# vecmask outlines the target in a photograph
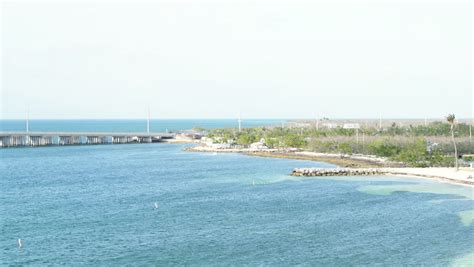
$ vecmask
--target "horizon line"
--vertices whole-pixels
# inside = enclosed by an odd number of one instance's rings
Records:
[[[336,117],[332,118],[324,116],[316,118],[312,117],[306,118],[271,118],[255,117],[241,118],[243,120],[314,120],[327,118],[329,120],[390,120],[441,120],[446,118],[444,117],[391,117]],[[70,120],[147,120],[147,117],[141,118],[31,118],[30,116],[29,121],[40,120],[55,120],[59,121]],[[178,118],[156,118],[150,117],[150,120],[237,120],[240,118],[225,117],[226,118],[209,117],[211,118],[200,117]],[[0,118],[0,121],[22,121],[26,120],[26,118]],[[474,118],[460,117],[459,120],[473,120]]]

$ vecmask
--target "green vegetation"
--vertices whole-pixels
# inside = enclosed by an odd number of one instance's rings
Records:
[[[386,138],[376,140],[369,144],[368,146],[368,150],[370,154],[372,154],[383,157],[394,157],[400,153],[402,149],[402,147],[401,146],[390,142],[390,139]]]
[[[463,160],[470,162],[473,162],[474,160],[474,155],[473,155],[467,154],[469,155],[463,155]]]
[[[395,161],[402,162],[409,166],[419,167],[440,166],[456,166],[457,155],[474,154],[474,146],[469,137],[469,124],[458,124],[454,126],[448,121],[446,122],[434,122],[427,125],[409,126],[400,126],[393,123],[390,127],[380,130],[376,128],[361,128],[357,139],[356,130],[339,127],[331,129],[326,128],[316,129],[316,127],[263,127],[243,129],[240,133],[235,129],[215,129],[210,131],[207,137],[212,138],[215,143],[229,143],[245,147],[263,139],[265,144],[270,148],[277,148],[281,149],[294,148],[317,152],[326,153],[361,154],[374,155],[388,158]]]

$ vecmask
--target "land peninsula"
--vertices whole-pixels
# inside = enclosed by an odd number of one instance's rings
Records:
[[[221,153],[242,153],[252,156],[286,158],[317,161],[330,163],[343,168],[358,169],[376,168],[379,173],[397,175],[414,176],[470,185],[474,184],[472,164],[474,151],[471,125],[460,121],[455,124],[439,120],[425,121],[406,121],[394,120],[387,124],[376,123],[366,124],[351,121],[345,122],[334,122],[327,120],[319,121],[294,121],[281,126],[264,127],[237,129],[212,129],[204,137],[194,141],[197,145],[186,148],[187,151]],[[459,166],[457,171],[455,165]]]

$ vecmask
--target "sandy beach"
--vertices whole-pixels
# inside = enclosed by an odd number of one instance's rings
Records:
[[[435,179],[442,182],[446,182],[470,186],[474,186],[474,169],[468,168],[461,168],[457,171],[453,168],[442,167],[422,168],[403,167],[401,163],[391,161],[385,158],[368,155],[358,155],[336,154],[323,153],[304,151],[292,151],[272,149],[259,150],[251,149],[218,149],[206,146],[200,145],[188,148],[185,151],[198,152],[233,153],[243,153],[250,156],[284,158],[302,160],[320,161],[330,163],[342,167],[355,168],[376,168],[386,175],[391,175],[409,177],[414,177],[431,179]]]
[[[468,168],[460,168],[457,172],[455,168],[446,168],[437,167],[433,168],[382,168],[381,170],[385,172],[390,175],[404,176],[426,178],[440,180],[438,181],[474,186],[474,169]]]
[[[339,154],[321,153],[305,151],[294,151],[287,149],[255,149],[245,148],[239,149],[235,148],[223,149],[214,148],[209,146],[197,145],[199,146],[190,147],[185,149],[186,151],[197,152],[228,153],[243,153],[250,156],[270,157],[281,158],[327,162],[333,164],[343,167],[361,168],[382,167],[403,167],[401,163],[390,161],[388,159],[367,155],[357,155]]]

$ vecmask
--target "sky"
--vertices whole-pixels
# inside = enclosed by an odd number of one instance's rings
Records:
[[[378,3],[368,2],[290,1],[146,1],[142,2],[80,1],[53,2],[5,1],[1,2],[1,84],[0,119],[24,119],[28,110],[31,119],[94,119],[145,118],[149,108],[152,118],[236,118],[240,112],[242,118],[379,118],[441,118],[452,112],[462,118],[472,118],[473,110],[472,25],[472,5],[466,2],[415,3],[411,1]]]

